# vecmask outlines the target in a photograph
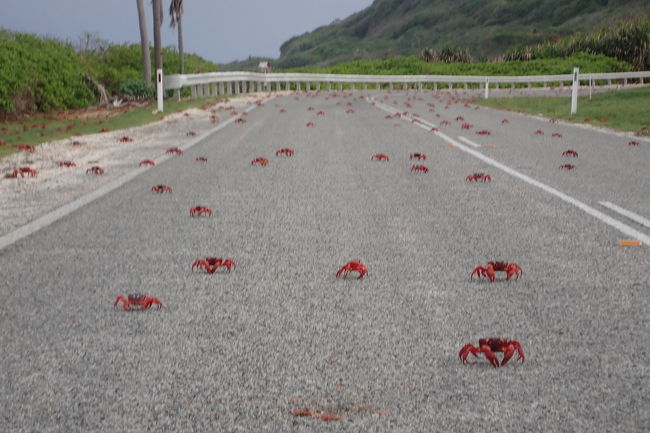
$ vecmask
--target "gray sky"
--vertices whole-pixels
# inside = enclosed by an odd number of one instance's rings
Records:
[[[328,24],[336,18],[344,18],[372,4],[372,0],[184,0],[185,13],[183,18],[185,51],[199,54],[207,59],[221,63],[245,59],[248,55],[278,57],[280,45],[289,38]],[[114,43],[139,42],[139,33],[136,0],[20,0],[16,1],[0,0],[4,4],[0,18],[0,28],[55,37],[76,43],[83,31],[87,31]],[[168,11],[170,0],[163,0],[165,19],[162,35],[164,45],[176,45],[176,32],[169,28]],[[151,43],[153,44],[150,0],[145,0],[148,17],[148,30]]]

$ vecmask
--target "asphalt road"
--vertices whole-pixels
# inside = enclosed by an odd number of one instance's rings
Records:
[[[630,147],[626,137],[471,106],[428,92],[325,94],[279,96],[250,113],[245,124],[231,124],[185,153],[153,168],[104,197],[0,251],[0,348],[0,431],[7,432],[255,432],[372,431],[641,432],[650,430],[650,327],[648,246],[620,247],[617,242],[632,237],[582,209],[508,173],[462,149],[468,148],[561,192],[648,237],[650,229],[599,205],[605,200],[650,219],[650,143]],[[482,357],[462,366],[458,349],[485,336],[519,340],[526,360],[495,369]],[[525,271],[519,280],[470,281],[470,271],[492,259],[518,263]],[[140,292],[158,297],[164,309],[130,313],[112,308],[117,296]],[[238,265],[231,273],[191,272],[192,261],[208,256],[231,257]],[[365,98],[371,97],[397,110],[416,113],[439,128],[444,137],[405,119],[393,117]],[[334,278],[338,268],[351,259],[361,259],[370,272],[363,280]],[[291,411],[304,408],[341,417],[340,422],[293,416]],[[427,174],[411,173],[410,152],[426,153]],[[191,218],[188,210],[197,204],[213,208],[212,217]],[[489,172],[493,182],[475,184],[464,180],[471,172]],[[173,194],[156,195],[149,190],[158,183],[172,186]],[[276,149],[293,147],[294,157],[275,157]],[[255,157],[268,157],[268,167],[250,166]],[[370,161],[376,152],[390,155],[390,162]],[[567,148],[579,152],[577,160],[561,157]],[[578,166],[572,171],[558,169],[565,162]],[[461,136],[482,147],[475,147],[460,140]],[[492,135],[475,134],[486,128]]]

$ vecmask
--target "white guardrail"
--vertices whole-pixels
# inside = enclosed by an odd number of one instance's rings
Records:
[[[263,91],[300,90],[327,90],[359,87],[363,89],[374,88],[422,88],[427,85],[436,90],[440,87],[452,88],[460,83],[465,90],[471,85],[476,85],[485,90],[485,98],[489,97],[489,88],[514,87],[518,84],[526,84],[530,88],[535,83],[547,87],[556,83],[561,87],[573,83],[576,78],[579,83],[588,83],[590,88],[599,84],[612,85],[613,81],[627,85],[629,79],[641,83],[650,78],[650,71],[614,73],[596,73],[575,74],[527,76],[463,76],[431,75],[348,75],[326,74],[282,73],[226,72],[164,76],[164,90],[175,90],[175,97],[180,98],[180,89],[190,87],[192,98]]]

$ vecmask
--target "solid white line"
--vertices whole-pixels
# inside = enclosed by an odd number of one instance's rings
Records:
[[[646,227],[650,228],[650,220],[646,218],[631,211],[627,210],[609,202],[601,201],[599,204],[624,216]]]
[[[103,186],[98,189],[75,200],[1,237],[0,238],[0,250],[1,250],[51,224],[99,198],[104,196],[120,187],[150,169],[155,168],[150,166],[146,166],[138,168]],[[210,130],[181,147],[182,150],[187,150],[213,134],[224,128],[236,120],[237,116],[234,116],[229,119],[218,126]],[[165,154],[153,160],[157,165],[175,157],[175,156]],[[243,111],[249,112],[256,108],[257,104],[252,106]],[[274,97],[265,100],[266,103]]]
[[[460,136],[457,138],[459,139],[467,144],[468,144],[476,148],[480,148],[482,146],[479,144],[475,143],[468,139],[464,137]]]
[[[477,151],[469,148],[441,132],[437,131],[434,133],[444,139],[454,144],[454,147],[471,155],[503,171],[508,174],[559,198],[564,201],[571,204],[623,233],[641,242],[646,246],[650,245],[650,236],[638,231],[633,228],[562,192],[556,189],[534,179],[493,159],[484,155]],[[374,104],[385,111],[391,112],[392,107],[383,104]],[[419,119],[420,123],[433,125],[423,119]],[[380,106],[383,105],[387,108]]]

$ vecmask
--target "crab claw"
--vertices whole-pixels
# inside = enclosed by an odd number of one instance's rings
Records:
[[[473,279],[473,275],[476,274],[479,279],[482,277],[487,277],[487,269],[481,266],[478,266],[472,271],[470,279]]]

